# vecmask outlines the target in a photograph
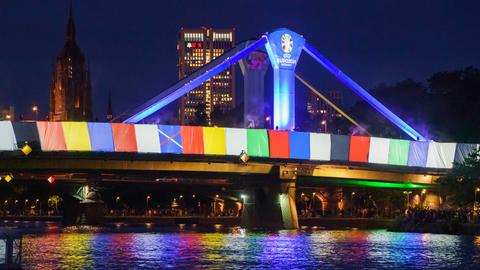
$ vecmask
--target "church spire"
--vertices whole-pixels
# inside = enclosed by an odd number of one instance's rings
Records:
[[[113,118],[113,112],[111,98],[111,92],[109,91],[108,101],[107,116],[107,121],[111,122]]]
[[[73,5],[72,0],[70,0],[70,4],[69,17],[67,26],[67,30],[66,34],[67,38],[67,42],[75,43],[75,27],[73,17]]]

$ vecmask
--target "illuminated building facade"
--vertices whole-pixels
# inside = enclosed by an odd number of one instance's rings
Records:
[[[331,120],[341,116],[335,109],[330,106],[323,100],[314,93],[310,91],[307,94],[306,104],[308,113],[315,116],[322,116],[323,119]],[[343,93],[339,91],[334,90],[334,91],[326,91],[326,97],[337,106],[341,106],[343,102]]]
[[[75,29],[72,12],[72,7],[70,7],[70,12],[67,27],[65,44],[56,59],[55,65],[52,68],[52,73],[50,93],[50,104],[49,119],[52,121],[81,121],[92,120],[92,90],[90,78],[90,72],[83,54],[77,45],[75,39]]]
[[[206,124],[212,125],[212,112],[217,111],[222,113],[233,109],[235,102],[235,66],[231,66],[220,73],[207,80],[202,84],[183,96],[180,101],[179,117],[182,124],[191,124],[198,120],[196,116],[204,115]],[[235,44],[235,29],[214,29],[205,27],[196,29],[181,29],[179,33],[177,46],[178,54],[178,63],[179,79],[183,79],[191,74],[201,67],[232,48]],[[203,111],[197,112],[199,110]]]

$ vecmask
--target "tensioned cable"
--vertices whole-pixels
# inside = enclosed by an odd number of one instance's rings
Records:
[[[294,76],[308,88],[323,100],[330,106],[357,127],[363,132],[371,136],[371,134],[363,127],[357,122],[338,107],[326,97],[323,95],[318,91],[311,85],[297,74]]]

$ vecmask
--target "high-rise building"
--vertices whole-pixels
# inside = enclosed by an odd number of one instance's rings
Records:
[[[331,120],[337,117],[341,117],[341,115],[337,112],[322,99],[312,92],[310,90],[307,94],[306,104],[307,102],[307,112],[312,115],[316,116],[320,115],[324,119]],[[343,93],[339,91],[333,90],[335,91],[327,91],[325,95],[328,99],[336,105],[341,106],[343,102]]]
[[[66,33],[66,41],[64,46],[57,57],[54,65],[52,68],[52,73],[50,95],[50,104],[49,119],[52,121],[79,121],[92,120],[92,90],[90,78],[90,71],[84,56],[82,52],[77,45],[75,40],[76,36],[72,10],[72,5],[70,9]]]
[[[182,124],[187,124],[204,121],[207,125],[212,125],[212,112],[216,111],[220,113],[233,109],[235,102],[235,66],[231,67],[216,75],[182,97],[180,101],[179,117]],[[183,79],[194,72],[200,67],[208,63],[233,47],[235,43],[235,29],[215,29],[202,27],[197,29],[181,29],[179,33],[177,46],[178,54],[178,61],[179,79]],[[200,116],[205,119],[197,119]]]

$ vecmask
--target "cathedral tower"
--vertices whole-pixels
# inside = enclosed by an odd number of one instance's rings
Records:
[[[82,52],[76,43],[75,27],[73,17],[72,4],[70,4],[70,9],[66,33],[66,39],[65,44],[57,57],[54,65],[52,68],[52,73],[50,95],[50,110],[49,117],[50,121],[91,121],[93,117],[92,112],[92,91],[89,67]]]

